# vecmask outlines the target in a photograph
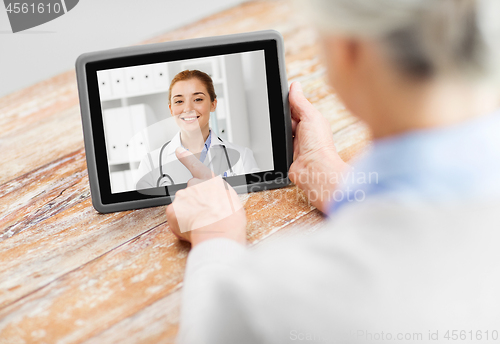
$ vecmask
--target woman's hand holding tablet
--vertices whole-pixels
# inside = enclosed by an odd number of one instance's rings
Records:
[[[290,95],[290,103],[294,141],[294,156],[289,175],[291,181],[304,191],[311,204],[326,214],[329,205],[329,201],[333,199],[333,195],[338,183],[343,180],[342,174],[350,172],[350,166],[341,159],[336,150],[328,120],[305,98],[300,83],[296,82],[291,84]]]

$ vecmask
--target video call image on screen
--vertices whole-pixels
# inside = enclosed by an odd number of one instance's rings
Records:
[[[177,158],[175,152],[177,147],[186,148],[217,175],[224,177],[241,176],[252,173],[274,170],[264,50],[249,52],[97,71],[97,73],[112,193],[149,189],[186,183],[192,176],[190,172]]]

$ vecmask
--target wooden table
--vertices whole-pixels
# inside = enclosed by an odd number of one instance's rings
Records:
[[[0,343],[110,343],[148,343],[173,342],[177,331],[184,268],[190,246],[177,240],[170,232],[163,207],[153,208],[103,215],[96,212],[91,203],[83,142],[75,74],[72,70],[0,99]],[[347,161],[368,143],[369,138],[367,129],[346,111],[325,83],[325,69],[320,60],[316,33],[294,11],[288,0],[280,1],[257,1],[246,3],[143,43],[149,43],[275,28],[285,36],[288,81],[300,80],[309,99],[329,119],[339,153]],[[295,186],[282,189],[256,193],[242,197],[248,217],[247,235],[250,247],[285,235],[307,234],[321,226],[324,218],[308,202]]]

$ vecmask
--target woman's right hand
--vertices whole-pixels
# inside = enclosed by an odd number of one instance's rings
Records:
[[[344,162],[337,153],[333,140],[330,124],[327,120],[305,97],[299,82],[293,82],[290,88],[289,99],[291,109],[294,153],[293,162],[290,168],[290,180],[303,190],[311,203],[322,212],[326,214],[338,182],[342,180],[341,174],[349,169],[349,165]]]
[[[193,176],[187,183],[187,188],[177,191],[173,203],[166,208],[167,219],[171,232],[181,240],[190,241],[193,247],[204,241],[216,238],[224,238],[236,241],[242,245],[246,245],[246,213],[235,190],[219,176],[215,177],[212,171],[199,160],[195,155],[179,146],[175,153],[180,162],[190,171]]]

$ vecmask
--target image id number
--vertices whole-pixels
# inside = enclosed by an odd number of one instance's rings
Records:
[[[61,13],[61,7],[60,3],[46,4],[40,3],[37,5],[33,3],[32,4],[24,3],[9,3],[6,9],[8,13],[38,13],[42,14],[43,13]]]
[[[498,340],[499,336],[498,331],[494,330],[495,331],[484,331],[480,330],[476,331],[454,330],[448,330],[444,336],[445,339],[451,341],[485,341],[494,340],[494,341]]]

